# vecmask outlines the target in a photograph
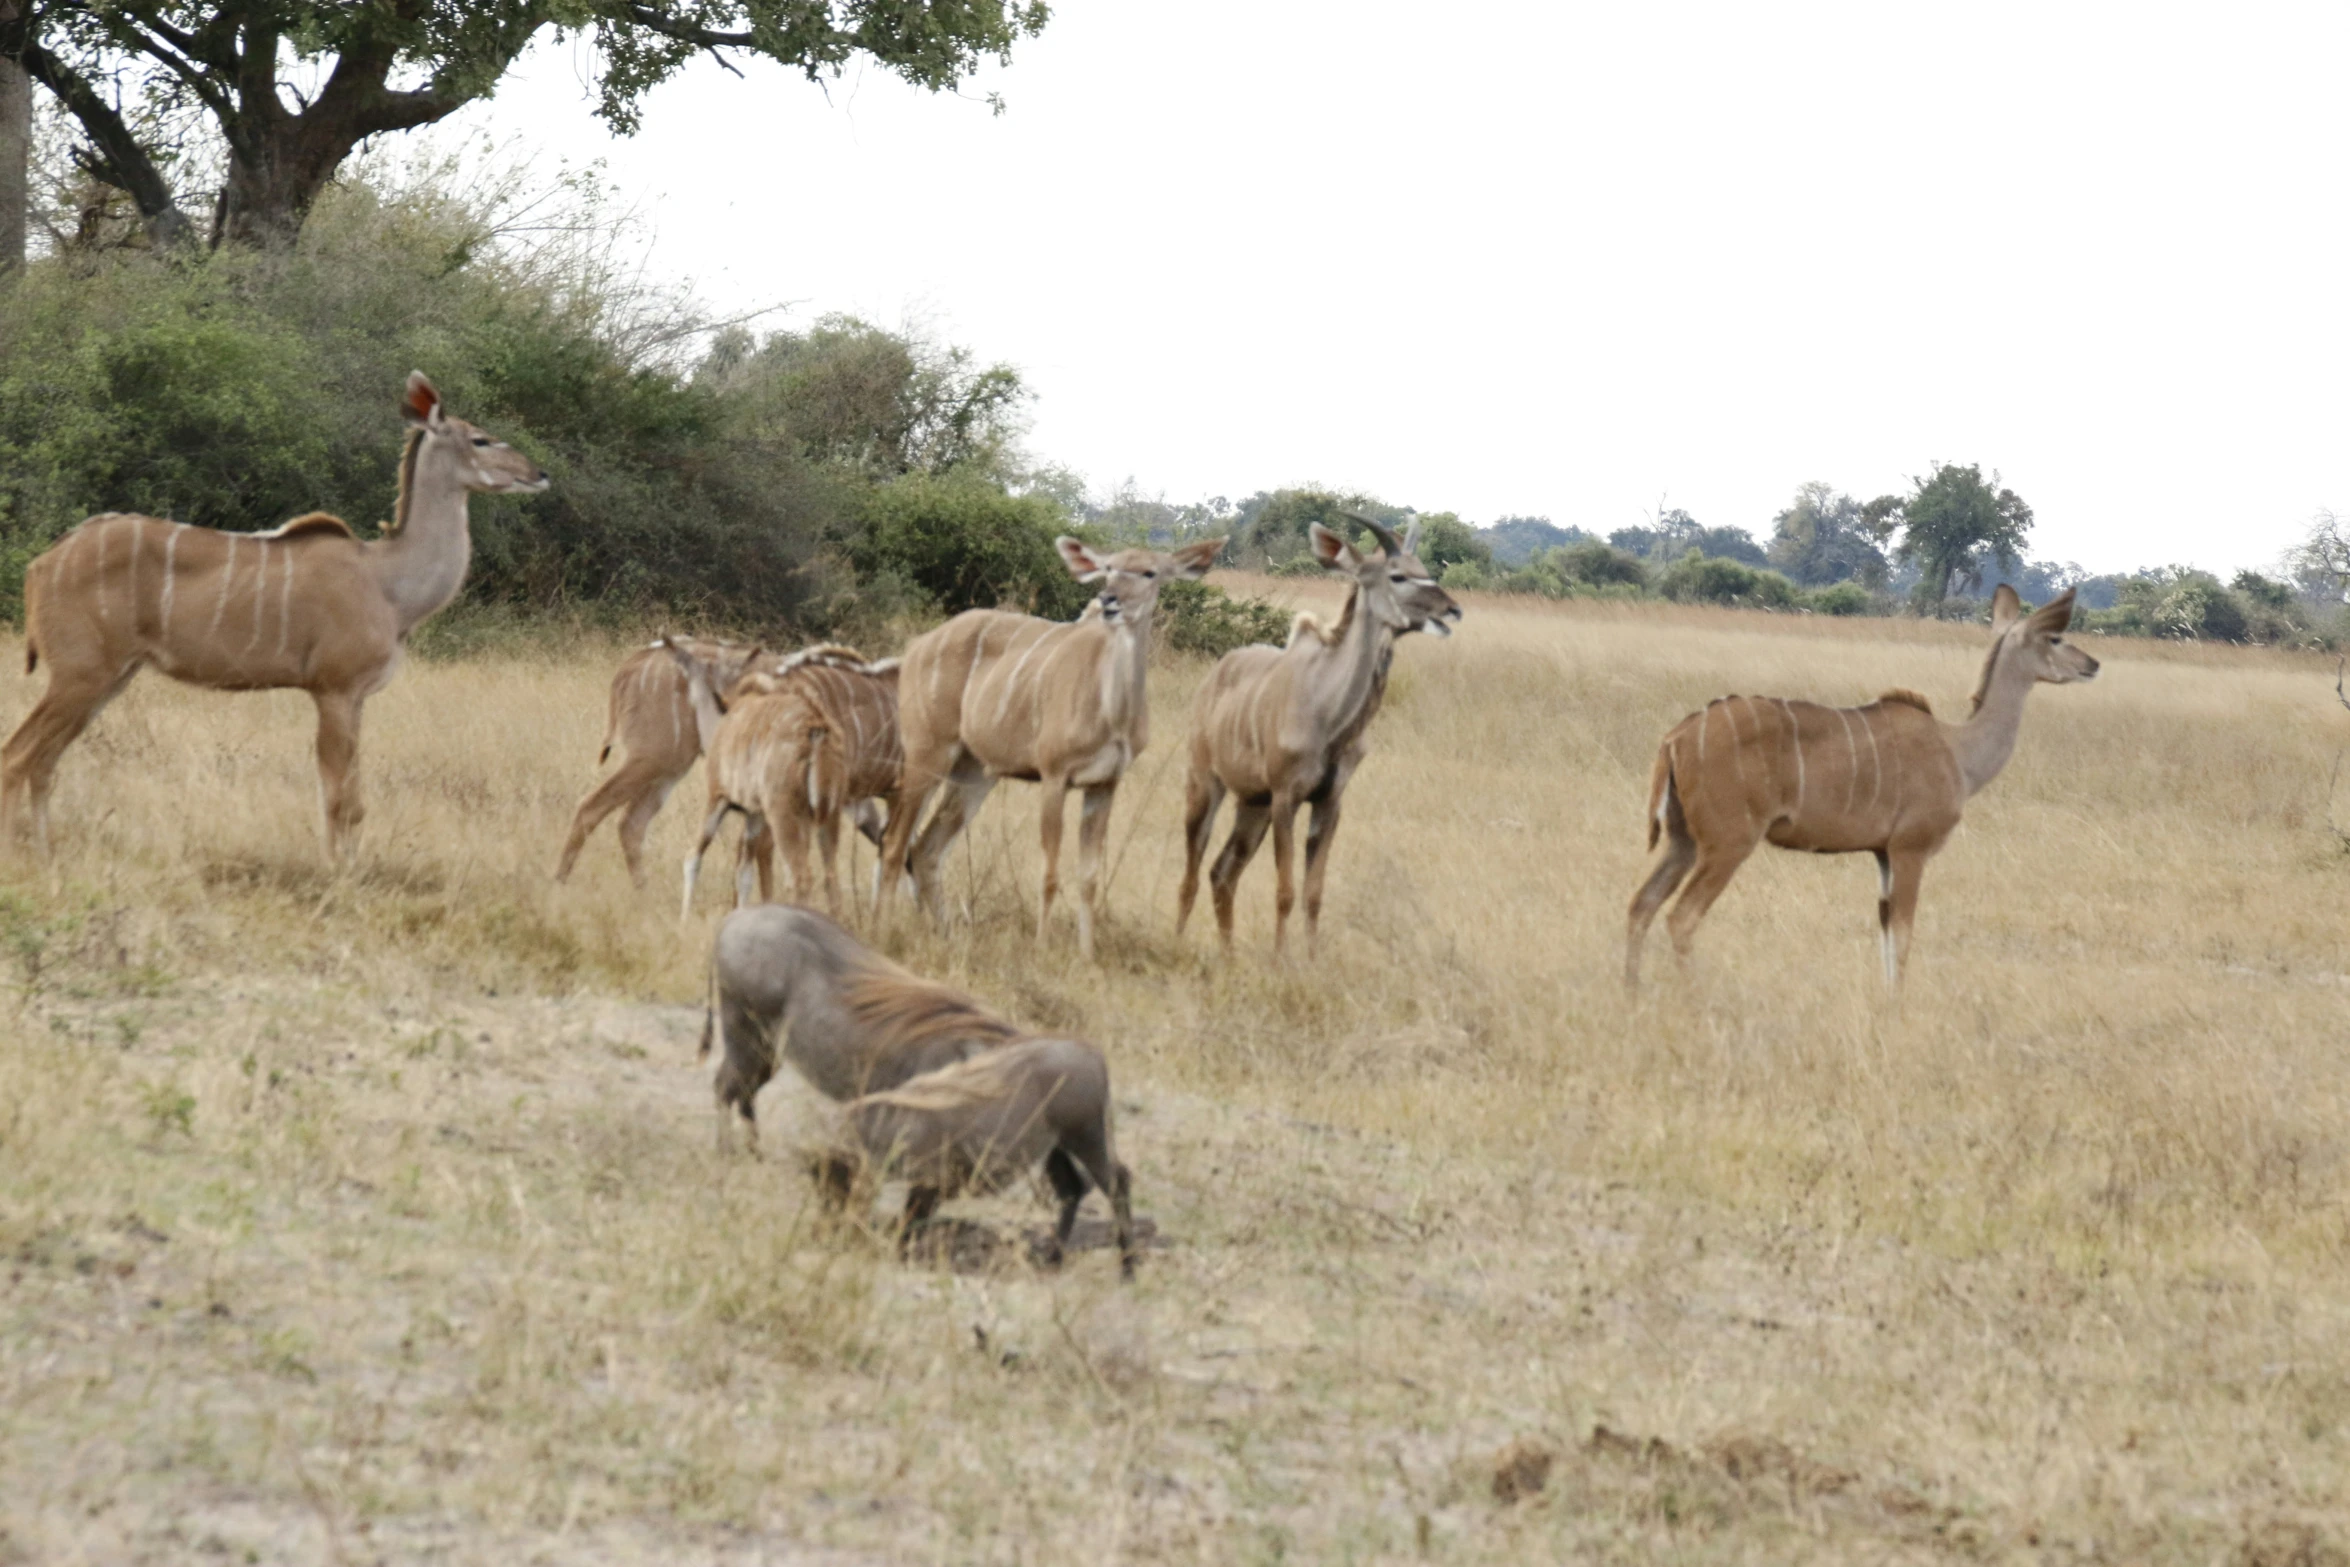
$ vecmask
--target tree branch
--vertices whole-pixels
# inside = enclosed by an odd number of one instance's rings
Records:
[[[663,36],[708,49],[727,47],[756,48],[756,36],[750,32],[721,33],[670,18],[650,5],[629,2],[622,8],[633,22]]]
[[[39,44],[27,42],[21,58],[28,73],[59,100],[80,124],[103,162],[91,172],[131,196],[157,246],[179,244],[189,233],[189,220],[177,204],[167,183],[124,119],[85,78]]]

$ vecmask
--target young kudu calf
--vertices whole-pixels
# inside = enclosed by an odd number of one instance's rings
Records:
[[[745,814],[744,862],[737,869],[737,902],[748,902],[748,878],[755,863],[761,899],[772,896],[772,841],[782,839],[794,898],[805,898],[814,888],[807,855],[811,829],[820,840],[829,909],[838,913],[838,828],[843,813],[858,809],[860,825],[878,838],[869,824],[870,799],[894,797],[902,767],[896,711],[897,663],[869,663],[853,649],[819,644],[770,665],[755,663],[722,692],[715,683],[719,673],[679,646],[666,648],[684,677],[708,759],[709,809],[698,843],[685,862],[682,919],[690,914],[699,864],[728,813]]]
[[[615,674],[608,698],[608,723],[598,765],[609,759],[616,741],[623,749],[622,765],[580,800],[562,851],[554,879],[566,882],[588,835],[614,810],[623,811],[617,834],[631,880],[641,890],[645,884],[641,850],[651,822],[703,750],[687,677],[661,641],[633,653]],[[710,670],[714,689],[729,690],[760,652],[760,648],[691,637],[670,637],[663,640],[684,650]]]
[[[1356,517],[1380,541],[1381,553],[1367,557],[1318,523],[1309,532],[1317,560],[1354,584],[1334,627],[1301,615],[1287,647],[1251,646],[1224,655],[1195,699],[1186,798],[1186,869],[1179,893],[1178,933],[1185,927],[1196,897],[1200,867],[1226,790],[1237,796],[1235,825],[1210,874],[1220,936],[1230,949],[1237,881],[1271,825],[1277,874],[1275,950],[1281,952],[1293,899],[1293,820],[1300,805],[1312,805],[1306,855],[1305,918],[1309,944],[1316,940],[1325,876],[1347,782],[1367,752],[1366,728],[1381,702],[1396,637],[1419,628],[1447,637],[1462,611],[1416,559],[1417,522],[1402,541],[1378,523]]]
[[[58,759],[96,714],[147,664],[190,684],[229,690],[299,688],[311,694],[318,714],[317,752],[327,851],[339,859],[351,844],[363,814],[355,761],[363,702],[393,678],[409,632],[453,598],[464,580],[470,554],[468,494],[542,491],[548,476],[523,454],[443,411],[432,385],[420,373],[409,376],[403,407],[411,426],[399,467],[396,515],[379,541],[362,543],[340,519],[314,512],[266,534],[233,534],[129,513],[93,515],[27,566],[24,588],[27,671],[49,662],[49,686],[0,751],[0,832],[21,832],[28,805],[33,832],[46,851],[48,800]]]
[[[842,1120],[852,1146],[817,1156],[815,1170],[829,1198],[842,1203],[893,1175],[910,1182],[899,1233],[902,1252],[944,1199],[999,1192],[1043,1162],[1060,1210],[1046,1260],[1059,1265],[1089,1187],[1101,1190],[1111,1203],[1123,1277],[1132,1278],[1136,1261],[1130,1201],[1130,1172],[1116,1159],[1109,1075],[1102,1053],[1086,1041],[1027,1037],[908,1080],[898,1088],[867,1094],[846,1105]]]
[[[1667,852],[1630,904],[1626,985],[1636,986],[1642,940],[1659,907],[1687,880],[1668,922],[1677,953],[1687,957],[1696,926],[1759,841],[1817,853],[1872,852],[1880,868],[1880,943],[1887,984],[1898,989],[1906,961],[1923,869],[1957,826],[1966,800],[1997,776],[2015,747],[2025,701],[2035,683],[2083,682],[2096,676],[2099,661],[2063,639],[2075,604],[2072,590],[2027,616],[2011,587],[2001,584],[1993,599],[1993,637],[1967,722],[1953,725],[1935,721],[1924,698],[1898,689],[1856,710],[1744,695],[1718,699],[1668,732],[1655,762],[1649,805],[1649,846],[1664,836]]]
[[[892,897],[898,866],[910,871],[921,899],[943,919],[938,875],[942,857],[1000,778],[1032,780],[1041,783],[1043,871],[1038,930],[1042,938],[1058,888],[1058,862],[1066,790],[1082,789],[1077,912],[1080,951],[1092,957],[1099,875],[1112,800],[1123,772],[1148,745],[1148,714],[1145,676],[1151,616],[1163,581],[1204,576],[1225,540],[1205,539],[1168,553],[1136,548],[1105,555],[1065,536],[1056,542],[1067,567],[1079,581],[1101,583],[1097,596],[1075,623],[1058,623],[1000,610],[970,610],[912,642],[904,655],[899,704],[906,763],[899,808],[892,811],[883,851],[882,904]],[[916,817],[941,782],[948,786],[936,810],[914,839]]]

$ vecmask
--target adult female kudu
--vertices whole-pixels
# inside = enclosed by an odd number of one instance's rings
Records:
[[[944,917],[938,885],[940,860],[1000,778],[1041,783],[1043,870],[1038,931],[1041,940],[1058,887],[1058,860],[1066,790],[1082,788],[1077,913],[1080,951],[1091,959],[1100,866],[1112,800],[1123,772],[1148,744],[1148,713],[1145,677],[1151,615],[1163,580],[1203,577],[1225,542],[1217,537],[1167,552],[1138,549],[1099,554],[1072,537],[1055,541],[1076,580],[1102,584],[1079,620],[1065,624],[999,610],[969,610],[912,642],[904,654],[899,703],[906,762],[898,809],[892,811],[883,851],[882,906],[895,894],[893,868],[904,866],[935,915]],[[943,781],[947,790],[917,839],[912,837],[923,804]]]
[[[313,512],[267,534],[241,535],[130,514],[94,515],[29,565],[25,580],[27,670],[47,660],[50,684],[0,751],[0,831],[21,832],[26,805],[42,849],[47,850],[47,805],[57,761],[96,714],[146,664],[190,684],[229,690],[296,688],[310,692],[318,713],[317,753],[328,854],[340,858],[364,815],[355,768],[362,704],[394,676],[409,632],[456,596],[469,563],[468,495],[543,491],[548,475],[522,453],[444,412],[429,380],[412,372],[403,404],[410,427],[400,464],[395,518],[376,542],[362,542],[337,518]]]
[[[778,1050],[822,1094],[840,1102],[886,1090],[1022,1036],[1022,1031],[959,991],[916,977],[870,949],[816,911],[792,905],[766,904],[734,911],[721,923],[713,946],[710,999],[700,1049],[706,1058],[715,1032],[723,1054],[714,1084],[719,1114],[718,1146],[725,1149],[729,1111],[740,1115],[756,1147],[755,1098],[776,1071]]]
[[[849,1103],[841,1116],[850,1145],[817,1156],[814,1169],[827,1196],[840,1204],[894,1175],[909,1182],[899,1233],[901,1253],[943,1199],[999,1192],[1043,1161],[1060,1209],[1046,1260],[1059,1265],[1089,1187],[1103,1190],[1112,1207],[1123,1278],[1133,1278],[1136,1260],[1130,1200],[1131,1172],[1116,1159],[1109,1073],[1102,1052],[1082,1040],[1037,1037],[1007,1043]]]
[[[588,835],[613,811],[623,811],[617,835],[632,883],[641,890],[645,884],[641,849],[651,823],[673,790],[702,754],[700,733],[686,675],[675,663],[664,643],[681,647],[712,671],[714,687],[728,690],[761,651],[758,647],[680,636],[665,638],[635,652],[617,670],[609,692],[607,729],[597,763],[608,761],[616,742],[623,748],[623,763],[580,801],[561,853],[554,879],[566,882]]]
[[[1774,698],[1720,698],[1667,733],[1655,762],[1649,805],[1649,846],[1666,837],[1667,852],[1630,906],[1625,976],[1636,987],[1642,940],[1660,905],[1687,879],[1668,922],[1676,951],[1686,958],[1697,924],[1759,841],[1817,853],[1872,852],[1879,866],[1881,948],[1887,984],[1898,989],[1906,961],[1923,869],[1958,824],[1966,800],[1997,776],[2013,752],[2026,699],[2035,682],[2070,683],[2095,678],[2099,661],[2063,640],[2075,604],[2072,590],[2027,616],[2012,588],[2002,583],[1992,599],[1993,638],[1966,723],[1936,722],[1924,697],[1894,689],[1866,708],[1840,709]]]
[[[698,731],[709,756],[709,807],[699,839],[685,862],[681,919],[689,916],[700,862],[729,813],[747,817],[737,880],[737,903],[747,902],[749,873],[754,863],[762,900],[772,896],[772,843],[782,839],[794,898],[804,897],[813,889],[807,853],[811,829],[820,838],[829,910],[838,913],[837,863],[840,816],[856,810],[860,827],[874,837],[870,800],[894,799],[902,766],[896,714],[897,660],[870,663],[856,650],[825,643],[801,650],[771,665],[754,664],[721,693],[720,672],[675,644],[662,643],[686,681]]]
[[[1366,728],[1380,705],[1396,637],[1422,627],[1445,637],[1462,611],[1417,561],[1417,522],[1402,541],[1382,525],[1356,517],[1380,541],[1381,554],[1367,557],[1318,523],[1309,530],[1312,547],[1325,568],[1353,580],[1345,608],[1333,627],[1301,614],[1286,647],[1250,646],[1224,655],[1195,699],[1186,795],[1186,868],[1179,892],[1178,933],[1187,925],[1216,814],[1228,789],[1237,797],[1234,828],[1210,875],[1220,936],[1230,950],[1236,883],[1271,825],[1277,873],[1275,951],[1281,952],[1293,902],[1292,839],[1297,808],[1311,804],[1304,883],[1308,943],[1315,941],[1328,859],[1347,782],[1367,752]]]

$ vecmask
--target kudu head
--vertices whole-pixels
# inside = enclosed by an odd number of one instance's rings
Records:
[[[416,457],[447,454],[464,489],[474,493],[535,493],[547,490],[550,480],[544,469],[521,452],[465,421],[446,415],[436,389],[420,371],[409,374],[402,408],[407,421],[417,432]]]
[[[1337,533],[1317,522],[1309,526],[1309,542],[1317,561],[1329,572],[1353,580],[1357,590],[1357,613],[1365,617],[1365,624],[1396,636],[1413,629],[1412,619],[1399,600],[1399,590],[1407,577],[1393,565],[1403,552],[1402,543],[1392,531],[1368,518],[1346,512],[1347,517],[1370,531],[1382,547],[1377,555],[1364,554]]]
[[[2046,605],[2026,615],[2017,594],[2004,582],[1995,591],[1992,606],[1993,644],[1975,694],[1974,705],[1979,709],[1989,692],[1994,672],[2004,667],[2028,672],[2033,682],[2072,683],[2094,679],[2100,662],[2080,647],[2065,640],[2075,604],[2076,591],[2070,588]]]
[[[1069,572],[1079,582],[1100,583],[1093,606],[1099,608],[1103,622],[1113,628],[1125,625],[1145,628],[1163,582],[1176,579],[1203,578],[1226,543],[1224,538],[1196,541],[1168,553],[1141,548],[1100,553],[1073,537],[1061,536],[1055,543]]]
[[[686,677],[701,746],[706,753],[710,748],[717,728],[742,683],[753,673],[752,667],[764,648],[756,644],[748,648],[691,638],[672,638],[665,634],[656,638],[651,646],[665,651]]]
[[[1463,609],[1439,584],[1417,555],[1416,548],[1422,532],[1422,521],[1414,514],[1402,538],[1400,552],[1389,550],[1390,579],[1395,583],[1398,601],[1410,622],[1406,631],[1425,631],[1441,637],[1450,637],[1452,624],[1462,619]]]

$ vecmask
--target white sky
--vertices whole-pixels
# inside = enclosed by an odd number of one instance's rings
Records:
[[[1051,25],[960,99],[929,97],[869,69],[820,92],[783,68],[746,61],[741,80],[704,61],[651,97],[637,138],[612,140],[591,116],[584,48],[543,47],[472,122],[580,161],[598,158],[658,228],[656,264],[722,305],[795,302],[792,321],[835,309],[928,328],[1023,369],[1037,393],[1031,447],[1107,488],[1126,477],[1177,502],[1315,479],[1482,522],[1524,512],[1606,533],[1668,503],[1763,535],[1799,482],[1819,478],[1867,498],[1944,459],[1995,467],[2037,510],[2032,553],[2108,570],[2185,560],[2222,570],[2271,562],[2320,507],[2348,507],[2343,67],[2350,7],[2290,6],[1336,4],[1285,0],[1058,0]]]

